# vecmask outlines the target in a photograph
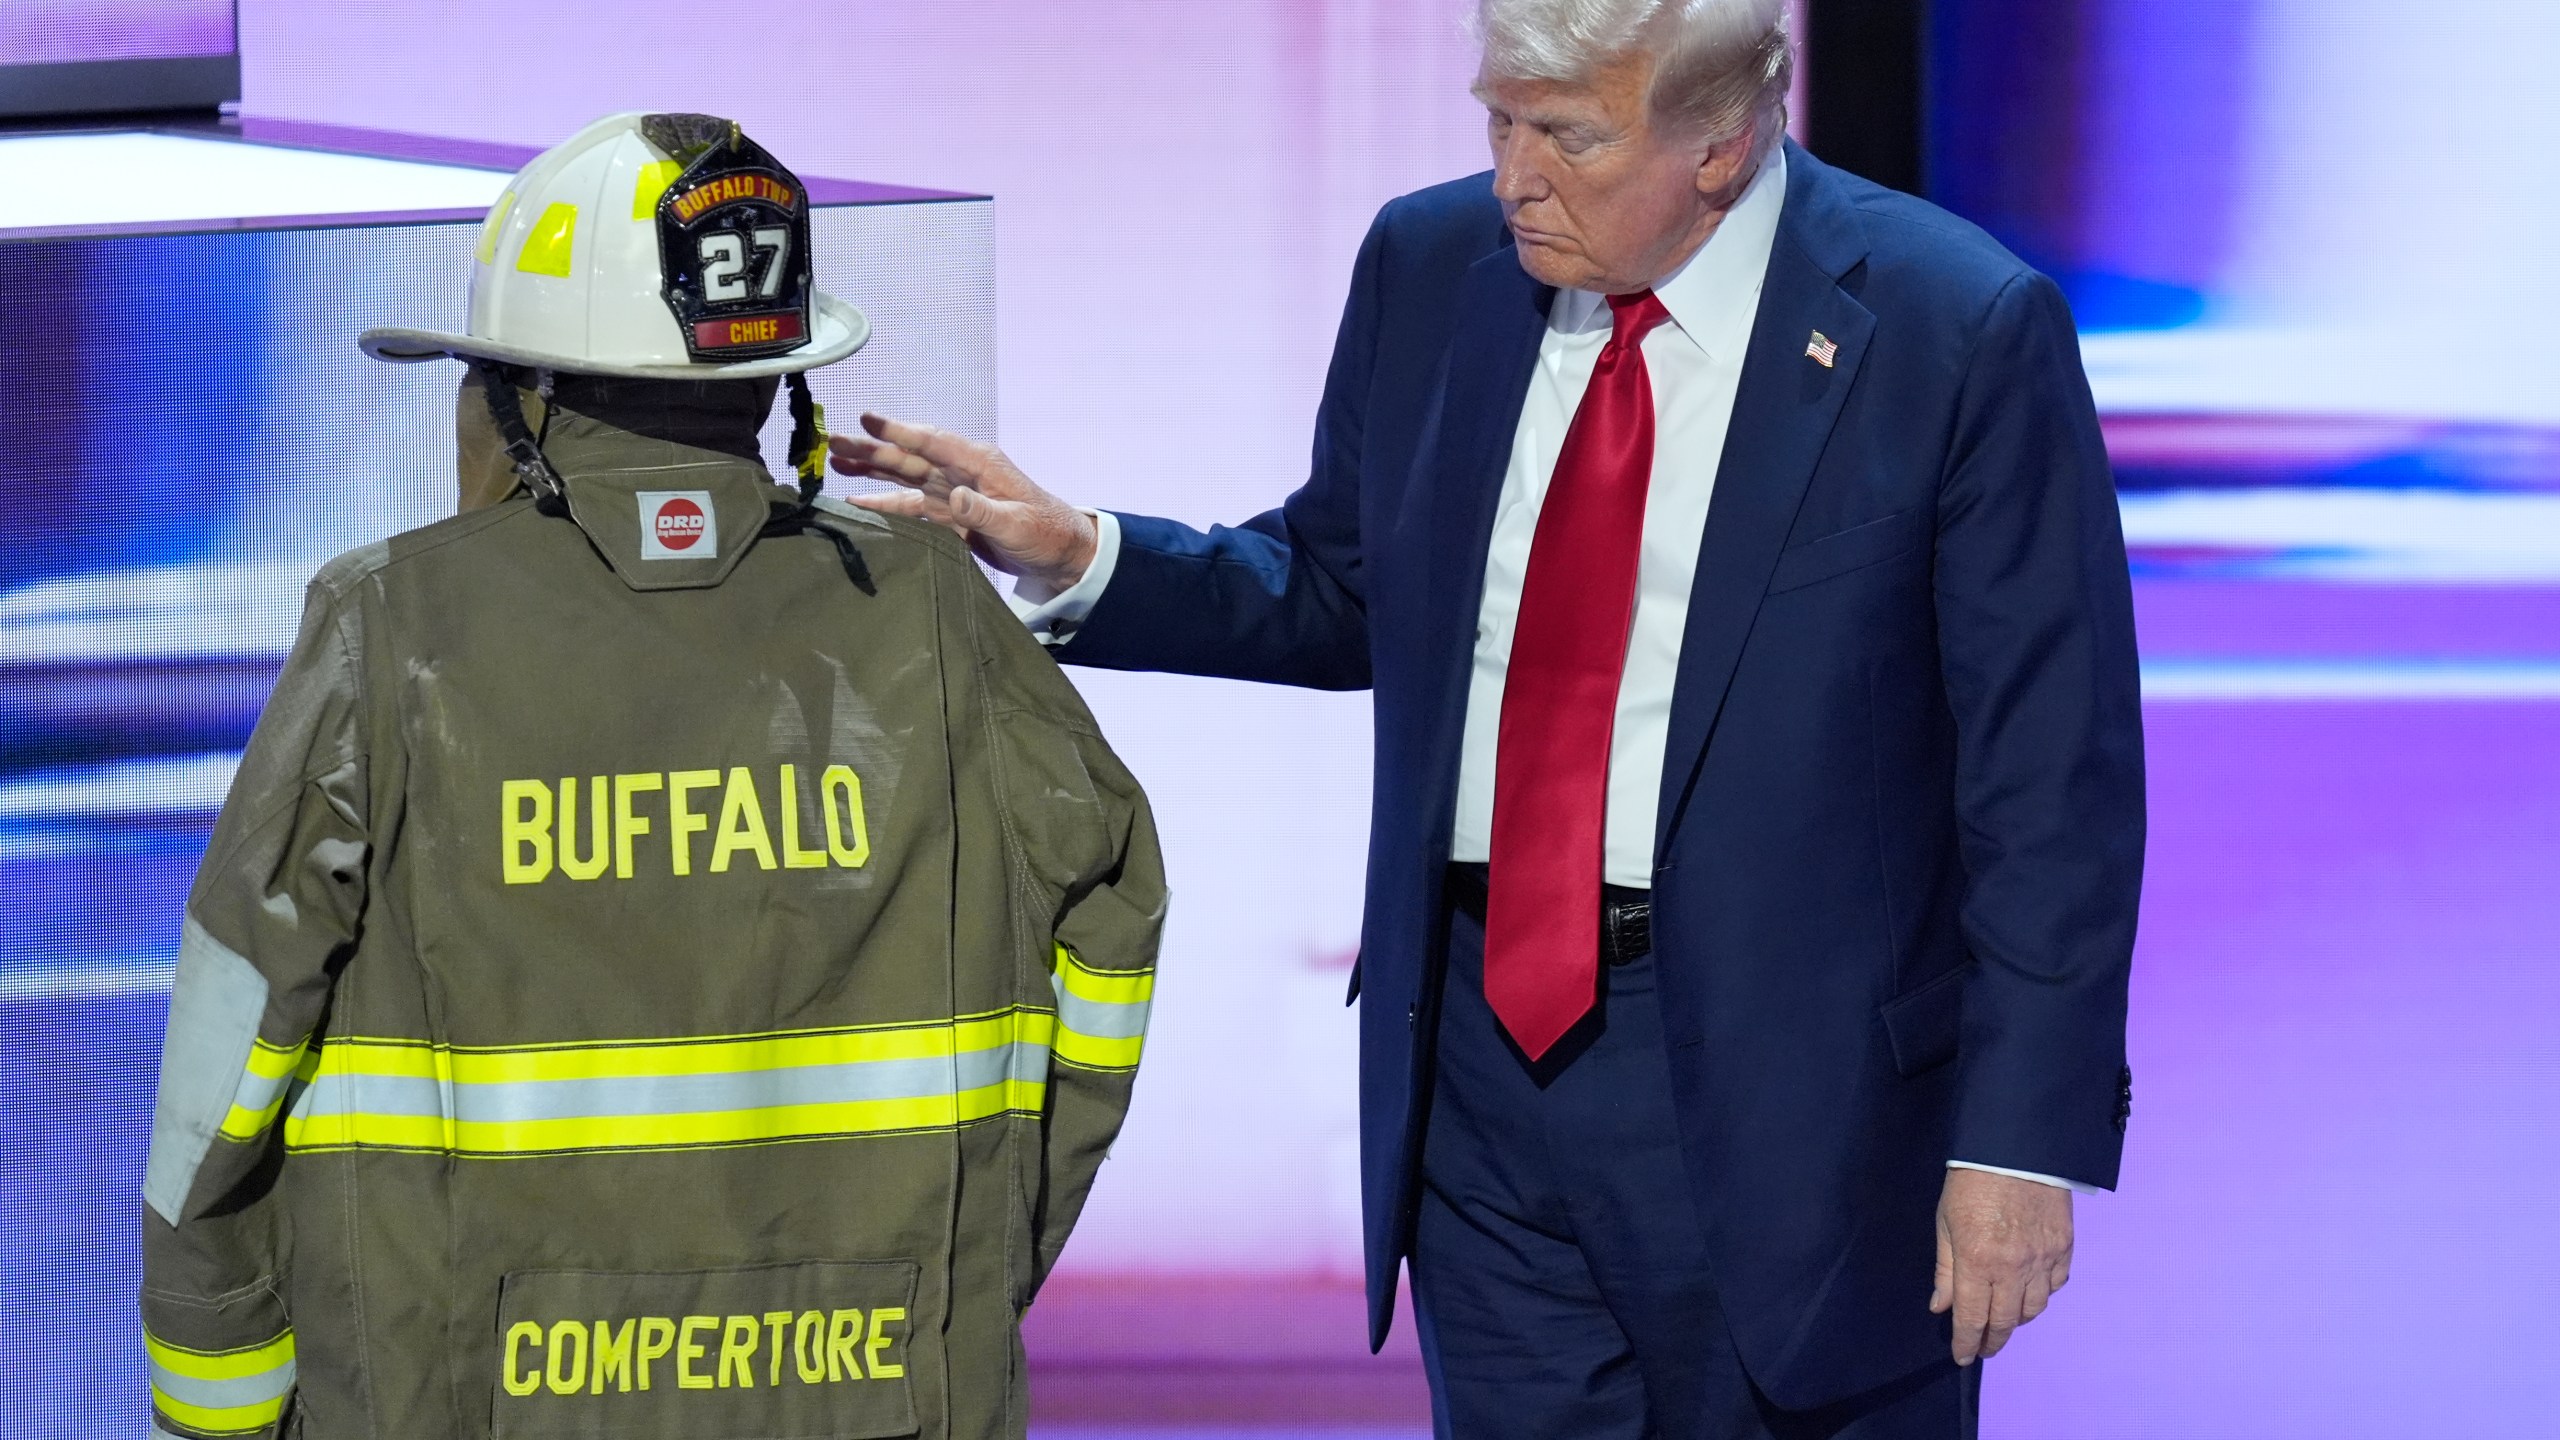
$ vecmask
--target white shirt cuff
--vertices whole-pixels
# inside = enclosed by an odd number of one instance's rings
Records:
[[[2093,1195],[2102,1193],[2098,1187],[2049,1175],[1963,1161],[1949,1161],[1949,1168],[1959,1168],[1996,1174],[2069,1190],[2078,1195]]]
[[[1018,577],[1007,604],[1044,645],[1056,646],[1065,643],[1088,616],[1114,573],[1121,543],[1121,529],[1114,513],[1087,509],[1082,511],[1096,523],[1096,554],[1081,579],[1061,592],[1030,576]]]

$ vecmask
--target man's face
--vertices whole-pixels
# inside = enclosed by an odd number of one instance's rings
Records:
[[[1656,129],[1646,99],[1653,61],[1640,51],[1611,62],[1581,84],[1481,76],[1474,90],[1487,107],[1497,195],[1513,230],[1522,267],[1542,284],[1612,293],[1640,291],[1682,263],[1711,234],[1722,213],[1710,203],[1735,180],[1750,149],[1749,137],[1713,148]]]

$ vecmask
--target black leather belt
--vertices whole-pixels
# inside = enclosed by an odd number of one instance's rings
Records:
[[[1650,891],[1604,884],[1600,912],[1600,957],[1607,966],[1621,966],[1651,953]],[[1482,924],[1485,918],[1488,893],[1488,867],[1483,863],[1452,863],[1447,870],[1447,889],[1451,905]]]

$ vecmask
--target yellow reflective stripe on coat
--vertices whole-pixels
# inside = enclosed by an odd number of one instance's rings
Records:
[[[934,1023],[726,1036],[512,1047],[458,1047],[411,1040],[353,1038],[325,1041],[313,1076],[289,1106],[284,1135],[291,1149],[389,1148],[482,1157],[781,1143],[952,1128],[1001,1115],[1042,1113],[1055,1019],[1048,1010],[1016,1009]]]
[[[1057,944],[1053,980],[1060,1004],[1056,1054],[1059,1061],[1086,1069],[1129,1070],[1139,1065],[1154,986],[1154,970],[1116,971],[1091,968],[1065,944]]]
[[[307,1053],[308,1038],[289,1047],[277,1047],[262,1039],[255,1040],[232,1104],[219,1129],[224,1138],[240,1141],[254,1140],[266,1130],[286,1100],[289,1086]]]
[[[295,1343],[289,1329],[271,1341],[230,1351],[206,1352],[178,1347],[146,1332],[144,1337],[151,1370],[154,1405],[163,1417],[188,1430],[217,1435],[250,1434],[278,1423],[295,1383]]]

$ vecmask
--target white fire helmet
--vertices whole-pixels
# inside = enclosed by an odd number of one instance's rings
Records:
[[[414,361],[450,357],[593,375],[678,380],[741,379],[805,371],[848,357],[869,338],[863,313],[816,288],[811,271],[808,194],[795,175],[728,121],[709,116],[634,112],[604,117],[527,164],[497,201],[481,227],[473,270],[467,335],[392,326],[367,330],[358,343],[379,360]]]

